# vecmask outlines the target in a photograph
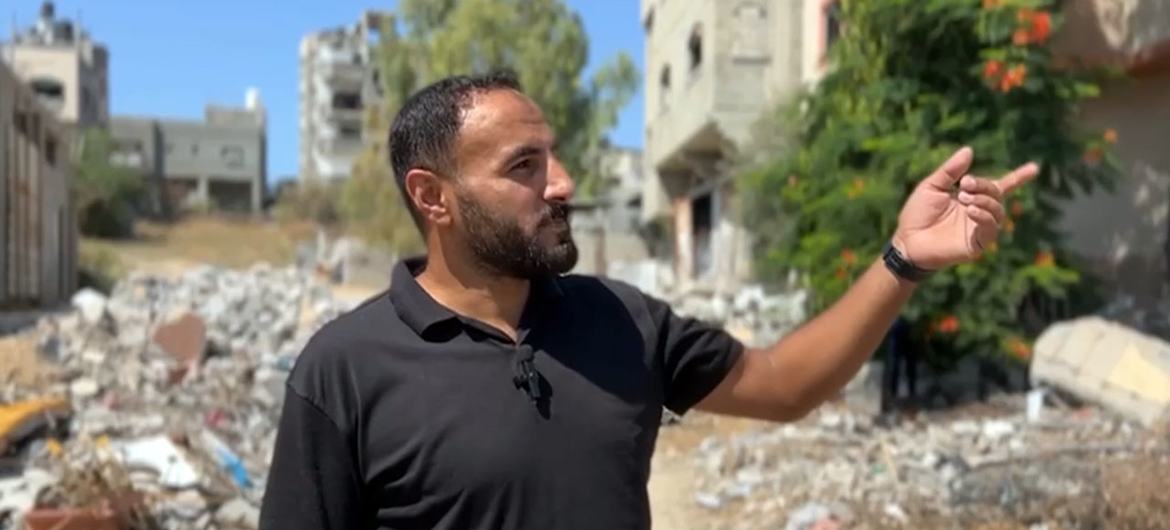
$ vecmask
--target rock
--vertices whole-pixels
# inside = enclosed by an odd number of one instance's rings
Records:
[[[79,312],[87,323],[92,324],[98,324],[106,314],[106,309],[108,300],[106,296],[95,290],[87,287],[80,290],[72,297],[71,303]]]
[[[122,443],[118,450],[122,459],[127,467],[148,469],[157,474],[158,484],[171,488],[187,488],[199,485],[200,476],[195,469],[170,439],[162,436],[154,436],[146,438]]]
[[[231,528],[250,529],[256,529],[259,525],[259,519],[260,513],[259,509],[251,504],[245,499],[237,497],[226,502],[216,511],[214,519],[216,523],[225,529]]]
[[[995,443],[1010,435],[1015,431],[1015,427],[1010,422],[1001,420],[990,420],[983,423],[981,431],[982,436],[991,442]]]
[[[83,377],[72,382],[70,386],[70,393],[76,398],[88,399],[97,395],[100,390],[98,382],[91,378]]]
[[[831,521],[833,516],[832,512],[828,506],[817,503],[808,503],[790,513],[784,530],[827,530],[836,526],[827,526]]]
[[[3,522],[3,514],[10,513],[16,516],[17,520],[24,513],[33,508],[40,493],[57,482],[57,477],[44,470],[33,468],[25,471],[20,475],[0,479],[0,522]]]
[[[1085,317],[1050,326],[1037,340],[1031,368],[1033,383],[1057,388],[1148,426],[1170,408],[1170,343],[1098,317]]]
[[[701,492],[696,494],[695,499],[696,503],[705,508],[713,510],[717,510],[723,507],[724,503],[723,499],[718,495],[711,493]]]

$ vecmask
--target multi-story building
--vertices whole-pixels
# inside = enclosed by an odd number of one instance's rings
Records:
[[[78,236],[70,189],[70,149],[66,131],[53,114],[38,102],[39,97],[6,64],[0,63],[0,309],[54,305],[68,300],[76,288],[77,276]]]
[[[34,91],[43,105],[55,114],[59,121],[71,127],[105,126],[109,117],[108,92],[108,74],[109,54],[104,45],[94,42],[85,30],[70,20],[56,18],[54,3],[46,1],[42,6],[39,18],[34,25],[16,33],[10,42],[4,44],[0,54],[22,80]]]
[[[203,121],[148,117],[115,116],[111,121],[110,131],[118,146],[113,158],[116,163],[141,171],[154,186],[155,207],[164,213],[195,204],[205,204],[222,211],[257,212],[261,210],[267,189],[266,113],[258,93],[253,89],[248,91],[244,108],[207,105]]]
[[[380,88],[371,54],[371,39],[376,35],[385,14],[368,10],[356,24],[314,33],[304,37],[299,49],[300,71],[299,91],[300,97],[300,145],[299,176],[302,181],[313,180],[335,181],[349,176],[353,162],[363,147],[364,110],[379,99]]]
[[[713,0],[642,0],[641,13],[645,36],[645,173],[643,198],[643,220],[664,219],[673,224],[675,273],[681,286],[719,290],[734,289],[751,275],[750,237],[734,211],[732,176],[729,165],[733,156],[750,138],[752,127],[767,108],[818,78],[824,67],[824,52],[836,35],[834,2],[823,0],[748,0],[732,2]]]

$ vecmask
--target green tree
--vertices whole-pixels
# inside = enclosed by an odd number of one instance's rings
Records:
[[[1046,44],[1060,19],[1055,0],[858,0],[842,2],[843,34],[831,53],[833,68],[813,91],[776,111],[763,144],[784,150],[743,173],[741,183],[748,222],[759,229],[760,274],[774,279],[792,269],[801,271],[811,290],[813,310],[823,308],[840,296],[867,265],[879,256],[883,243],[893,233],[901,204],[919,181],[961,145],[972,145],[977,156],[973,173],[995,177],[1026,161],[1035,159],[1044,169],[1035,183],[1019,191],[1007,204],[1010,219],[1002,227],[1000,242],[979,261],[942,272],[925,284],[905,311],[917,347],[926,349],[935,365],[946,365],[964,355],[1002,353],[1023,357],[1030,355],[1030,339],[1052,314],[1044,309],[1061,305],[1074,306],[1091,285],[1063,244],[1057,229],[1063,200],[1110,185],[1118,171],[1107,145],[1117,139],[1113,131],[1078,131],[1073,122],[1079,102],[1099,91],[1088,72],[1058,67]]]
[[[145,189],[142,175],[132,170],[113,164],[110,157],[116,152],[114,139],[104,130],[93,128],[83,131],[74,163],[73,189],[74,199],[80,230],[83,235],[99,237],[125,237],[132,234],[135,208]]]
[[[402,0],[395,15],[384,20],[374,52],[382,93],[381,105],[367,116],[366,130],[369,141],[344,194],[342,213],[364,233],[373,230],[379,240],[414,245],[403,230],[415,231],[412,223],[387,228],[383,223],[410,218],[406,212],[388,211],[402,208],[387,162],[385,139],[390,121],[407,97],[416,90],[448,75],[483,72],[497,68],[509,68],[517,73],[527,93],[543,108],[547,120],[558,134],[562,160],[577,179],[579,195],[589,196],[599,192],[600,149],[606,133],[616,124],[618,113],[635,92],[640,77],[629,56],[622,54],[596,69],[590,79],[582,80],[589,43],[579,16],[558,0]],[[369,217],[376,211],[381,219]]]

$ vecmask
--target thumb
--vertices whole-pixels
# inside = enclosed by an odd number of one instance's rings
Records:
[[[963,147],[957,151],[933,173],[924,180],[925,183],[941,191],[948,191],[967,173],[973,160],[973,150],[969,147]]]

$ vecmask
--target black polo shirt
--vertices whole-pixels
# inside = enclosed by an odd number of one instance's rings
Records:
[[[326,325],[309,342],[290,375],[262,510],[262,529],[646,529],[651,526],[646,486],[663,406],[681,414],[697,403],[723,379],[743,351],[743,345],[719,328],[675,315],[666,304],[618,281],[573,275],[558,276],[534,283],[519,326],[517,343],[484,323],[454,313],[431,298],[414,279],[425,262],[417,257],[396,265],[390,290]]]

